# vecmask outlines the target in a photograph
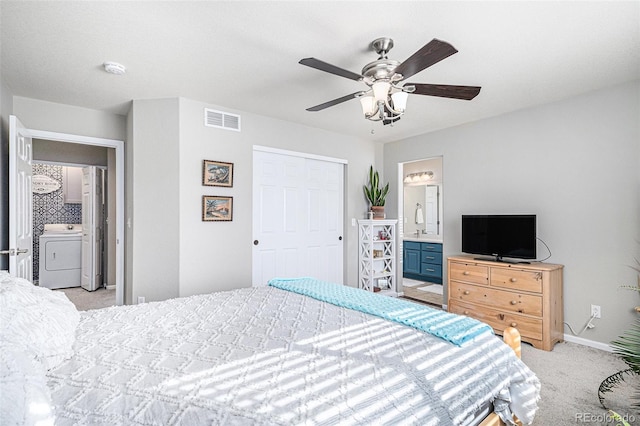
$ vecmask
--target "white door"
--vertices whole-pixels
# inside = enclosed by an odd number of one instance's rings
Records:
[[[83,227],[82,244],[81,285],[85,290],[94,291],[100,286],[101,280],[100,264],[101,254],[101,197],[97,196],[100,194],[99,181],[96,176],[96,166],[90,166],[82,168],[82,223]]]
[[[9,271],[12,275],[32,281],[33,277],[33,228],[32,205],[32,140],[26,129],[15,116],[10,115],[9,161]]]
[[[273,277],[311,277],[339,283],[343,282],[343,199],[344,165],[337,163],[256,150],[254,154],[253,197],[253,286],[264,285]]]
[[[425,202],[425,212],[426,216],[425,227],[427,234],[438,234],[439,220],[438,214],[439,210],[438,205],[438,186],[434,185],[426,185]]]

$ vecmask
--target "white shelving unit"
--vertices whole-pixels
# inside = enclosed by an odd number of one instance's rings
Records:
[[[396,281],[396,230],[397,220],[358,220],[359,234],[359,271],[358,284],[359,288],[369,291],[375,291],[375,287],[380,289],[381,294],[398,297]]]

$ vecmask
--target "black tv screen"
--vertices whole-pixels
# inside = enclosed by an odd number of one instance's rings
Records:
[[[536,259],[536,215],[462,215],[462,252],[473,254],[493,256],[498,260],[504,257],[523,259]]]

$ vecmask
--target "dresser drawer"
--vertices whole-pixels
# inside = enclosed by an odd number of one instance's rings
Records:
[[[489,275],[487,266],[482,266],[474,264],[451,262],[450,266],[449,275],[450,279],[460,281],[471,282],[486,285],[488,284],[488,277]]]
[[[450,297],[459,301],[483,304],[499,310],[507,311],[513,313],[522,313],[534,316],[542,317],[542,297],[528,294],[522,294],[501,290],[493,289],[489,287],[473,285],[454,281],[450,281],[449,287]]]
[[[472,317],[488,324],[499,334],[502,334],[505,328],[509,327],[513,327],[517,328],[523,338],[533,339],[538,341],[542,339],[542,320],[508,312],[466,303],[455,300],[451,300],[448,306],[449,311],[457,314],[466,315]]]
[[[492,286],[516,290],[519,291],[526,291],[540,293],[542,292],[542,272],[517,270],[506,268],[491,268],[491,280],[490,282]]]

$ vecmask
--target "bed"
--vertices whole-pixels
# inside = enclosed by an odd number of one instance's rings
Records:
[[[539,393],[539,381],[513,351],[491,332],[477,333],[458,345],[411,325],[395,322],[359,307],[344,307],[303,292],[271,286],[249,288],[129,306],[78,312],[63,294],[38,287],[5,274],[0,276],[0,307],[2,334],[0,360],[2,387],[1,424],[92,425],[96,424],[151,425],[290,425],[410,424],[429,425],[478,425],[494,410],[508,421],[513,413],[526,425],[534,419]],[[437,311],[405,301],[421,310],[411,313],[431,318]],[[316,284],[305,282],[306,289]]]

